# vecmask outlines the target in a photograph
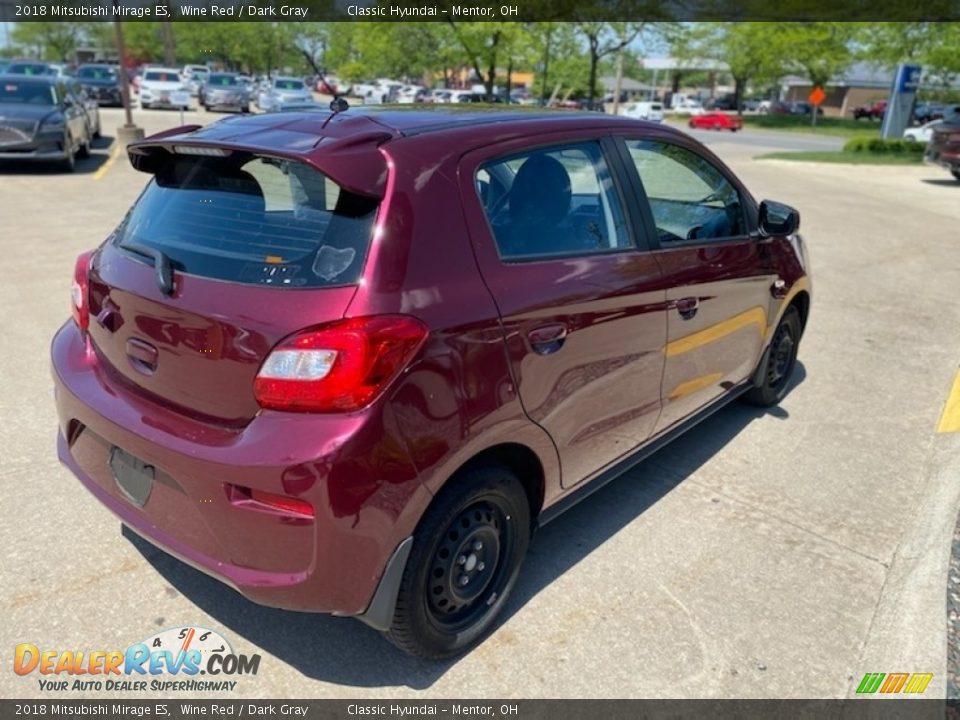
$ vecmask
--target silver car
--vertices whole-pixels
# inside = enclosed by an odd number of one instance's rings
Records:
[[[211,73],[205,83],[200,90],[198,98],[201,105],[207,110],[221,110],[241,112],[246,113],[250,111],[250,93],[248,87],[242,82],[237,74],[231,73]]]
[[[270,80],[258,95],[257,104],[260,109],[269,112],[274,111],[276,107],[287,103],[304,102],[309,102],[314,99],[311,90],[305,85],[301,79],[292,77],[277,77]]]

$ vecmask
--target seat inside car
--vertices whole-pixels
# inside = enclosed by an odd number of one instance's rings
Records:
[[[543,255],[575,250],[579,245],[576,229],[569,218],[572,195],[571,180],[568,172],[558,160],[545,154],[535,154],[526,159],[517,172],[509,192],[509,222],[495,229],[503,255]]]

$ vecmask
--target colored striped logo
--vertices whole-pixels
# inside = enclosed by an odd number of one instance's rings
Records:
[[[933,677],[933,673],[866,673],[857,689],[857,694],[872,694],[876,693],[893,694],[901,693],[908,694],[922,694]]]

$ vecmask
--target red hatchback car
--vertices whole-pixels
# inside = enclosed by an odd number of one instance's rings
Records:
[[[700,115],[692,116],[688,123],[688,127],[696,129],[705,129],[722,130],[727,129],[736,132],[742,129],[743,124],[741,118],[735,115],[718,112],[708,112]]]
[[[406,651],[433,658],[459,653],[489,631],[511,592],[533,531],[734,398],[774,405],[787,392],[810,305],[810,285],[796,211],[775,202],[758,203],[725,165],[695,140],[668,127],[600,114],[349,110],[332,116],[308,113],[227,118],[208,127],[179,127],[129,146],[130,162],[152,179],[111,236],[77,261],[72,293],[73,315],[52,341],[61,459],[95,497],[146,539],[262,604],[361,618]]]

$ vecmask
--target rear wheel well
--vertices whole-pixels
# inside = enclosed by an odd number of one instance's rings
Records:
[[[535,521],[543,505],[544,493],[544,471],[538,456],[529,447],[516,443],[505,443],[485,449],[460,466],[451,477],[452,479],[469,469],[479,466],[500,465],[511,471],[519,480],[527,497],[530,508],[530,519]],[[449,480],[444,487],[451,486]]]

